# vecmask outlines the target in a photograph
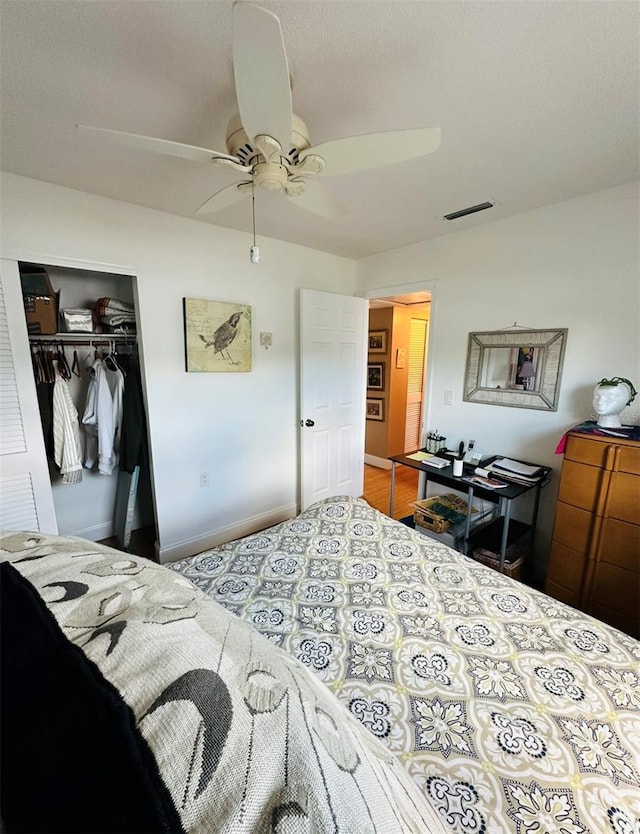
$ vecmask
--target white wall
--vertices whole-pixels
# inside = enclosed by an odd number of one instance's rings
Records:
[[[262,262],[256,266],[248,261],[249,235],[3,173],[2,178],[2,243],[5,256],[47,261],[52,256],[117,265],[136,273],[141,317],[141,337],[149,405],[152,453],[161,548],[166,558],[176,557],[295,512],[298,497],[297,384],[297,290],[301,287],[351,294],[357,290],[422,283],[435,285],[430,342],[430,366],[426,428],[439,427],[452,442],[473,437],[484,452],[518,455],[560,468],[561,460],[553,451],[563,431],[590,416],[593,384],[603,376],[623,375],[640,387],[640,270],[637,184],[626,185],[355,262],[278,241],[261,240]],[[558,412],[552,413],[461,402],[468,331],[509,327],[513,322],[532,327],[567,327],[569,331]],[[181,299],[186,295],[253,305],[254,369],[251,374],[185,374]],[[539,543],[541,560],[547,555],[558,478],[544,493]],[[273,331],[274,346],[267,352],[257,344],[259,331]],[[638,423],[639,400],[622,417]],[[211,487],[199,487],[199,471],[211,472]],[[443,406],[444,390],[454,390],[454,407]]]
[[[358,292],[421,282],[436,282],[432,310],[429,364],[429,393],[425,428],[438,428],[448,437],[448,446],[473,437],[483,452],[519,456],[554,467],[556,478],[543,494],[537,557],[540,573],[548,551],[561,458],[553,452],[564,431],[591,416],[593,386],[599,379],[616,375],[629,378],[640,390],[640,278],[638,186],[637,182],[441,237],[358,261]],[[468,332],[507,328],[515,323],[534,328],[569,328],[558,412],[547,412],[462,402]],[[640,397],[623,414],[624,423],[639,423],[640,401]],[[454,407],[443,406],[444,390],[454,390]]]
[[[176,558],[296,513],[298,498],[298,289],[302,287],[351,295],[355,291],[356,262],[265,238],[261,242],[262,261],[258,266],[249,262],[250,235],[3,173],[1,180],[3,256],[45,262],[54,257],[120,266],[136,275],[140,318],[140,339],[149,410],[151,452],[161,552],[163,559]],[[254,371],[242,374],[189,374],[185,372],[182,300],[185,295],[252,305]],[[273,346],[267,351],[258,345],[260,331],[273,332]],[[210,471],[210,487],[200,487],[199,472]]]

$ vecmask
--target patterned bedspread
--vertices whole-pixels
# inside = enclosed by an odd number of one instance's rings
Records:
[[[170,566],[315,671],[364,725],[394,751],[455,832],[470,834],[631,834],[640,831],[640,642],[427,538],[375,510],[361,499],[340,497],[319,502],[294,519],[257,534],[218,547]]]

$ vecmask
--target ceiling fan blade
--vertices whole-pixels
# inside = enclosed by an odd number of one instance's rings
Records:
[[[369,169],[382,167],[430,154],[439,148],[441,137],[441,128],[425,128],[383,132],[350,137],[326,142],[311,148],[300,155],[302,161],[309,154],[320,155],[326,162],[324,176],[333,176],[354,173]]]
[[[285,154],[289,149],[292,136],[292,104],[288,64],[279,19],[273,12],[255,5],[237,0],[233,6],[233,58],[236,94],[241,121],[245,131],[252,142],[257,135],[267,135],[277,140]]]
[[[306,210],[327,218],[336,218],[346,213],[346,208],[342,201],[337,197],[320,181],[315,180],[312,182],[307,182],[304,192],[298,196],[293,196],[287,195],[287,198],[300,207]]]
[[[244,186],[251,185],[251,181],[234,183],[221,189],[209,198],[197,209],[197,213],[202,214],[214,213],[234,203],[245,194],[251,191],[240,187]]]
[[[113,130],[77,124],[77,128],[100,134],[111,140],[124,145],[154,152],[193,160],[199,162],[205,162],[214,159],[224,159],[236,163],[240,163],[237,158],[224,153],[163,139]]]

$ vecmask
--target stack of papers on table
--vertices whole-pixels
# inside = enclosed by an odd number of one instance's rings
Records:
[[[509,485],[503,481],[499,481],[478,473],[477,469],[476,474],[463,478],[462,480],[475,486],[480,486],[489,489],[496,489],[505,488]]]
[[[417,461],[421,463],[438,468],[442,468],[449,465],[449,461],[445,459],[424,451],[417,451],[417,452],[407,455],[407,458]]]
[[[519,461],[506,458],[499,458],[484,467],[489,472],[512,481],[527,484],[534,484],[541,480],[544,475],[544,468],[536,465],[525,464]]]
[[[433,453],[429,453],[424,451],[418,451],[407,455],[407,458],[421,462],[425,462],[428,459],[434,457]]]

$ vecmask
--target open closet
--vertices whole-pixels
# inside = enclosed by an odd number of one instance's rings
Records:
[[[8,471],[14,463],[2,448],[3,485],[0,503],[4,529],[31,529],[82,537],[153,557],[157,537],[148,446],[146,406],[140,363],[134,276],[46,263],[3,261],[3,308],[9,339],[11,371],[16,377],[17,409],[11,409],[11,379],[4,359],[3,390],[9,397],[2,409],[2,426],[18,437],[17,453],[22,432],[25,448],[31,444],[31,461],[16,478]],[[24,326],[10,326],[13,318],[21,314]],[[33,519],[29,519],[29,501],[33,503]],[[22,310],[15,309],[17,292]]]

